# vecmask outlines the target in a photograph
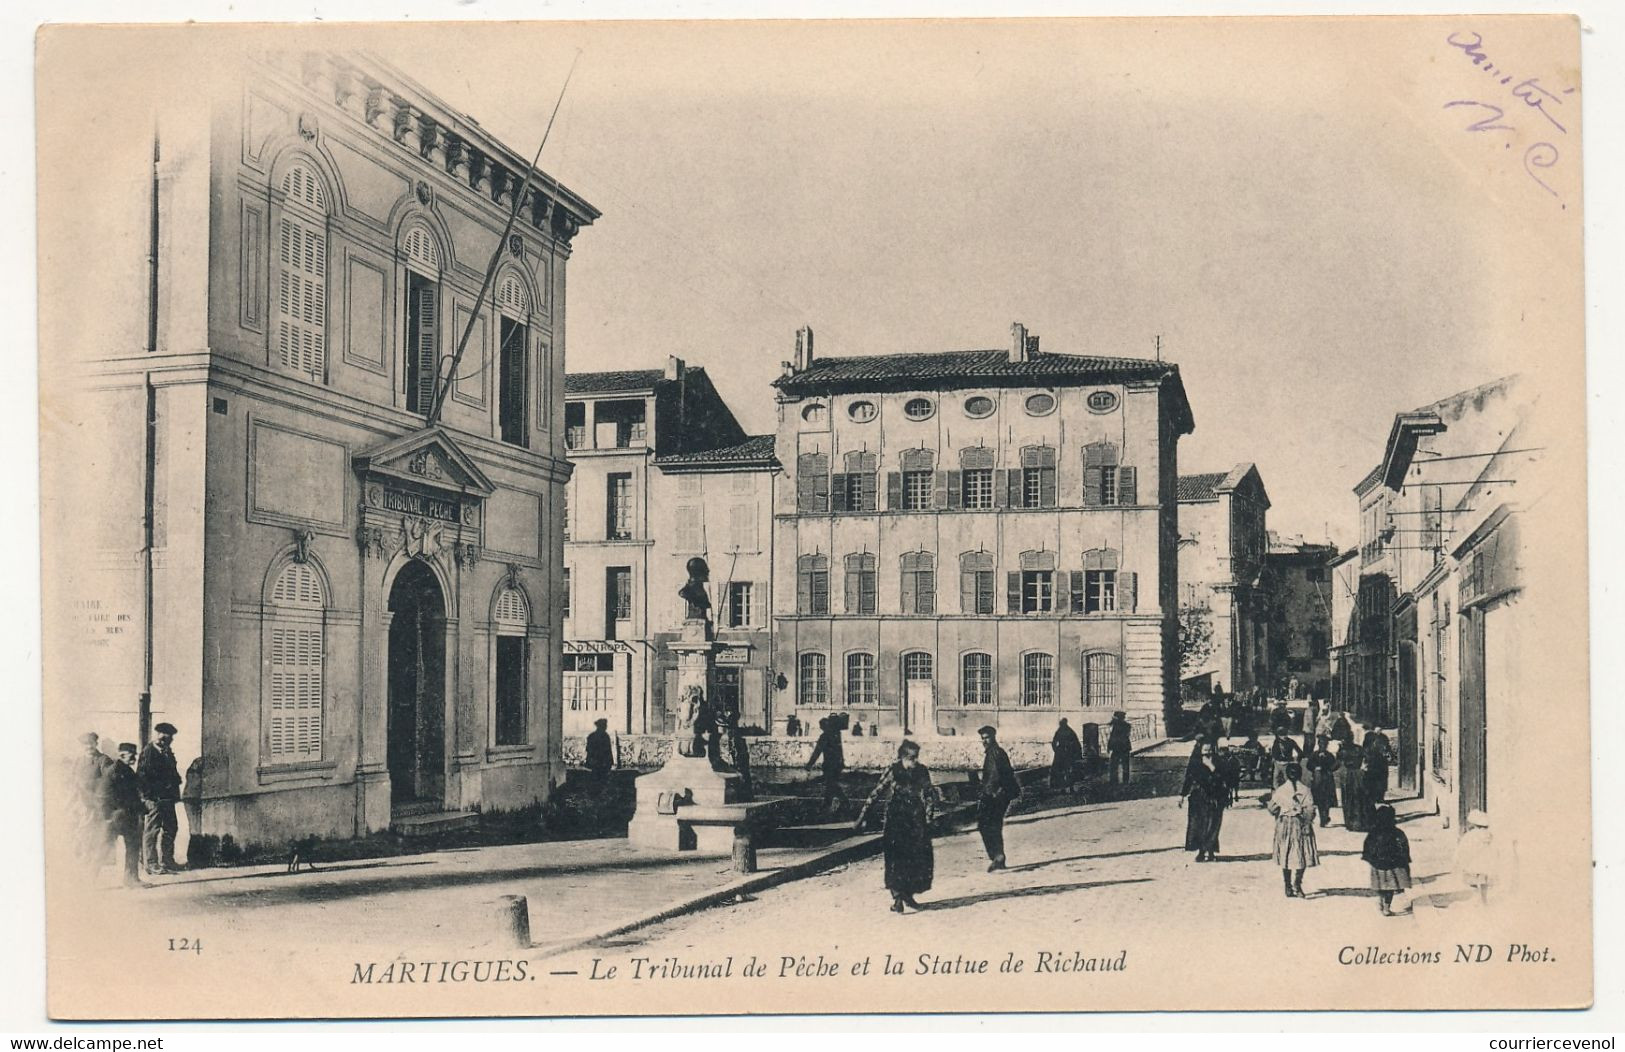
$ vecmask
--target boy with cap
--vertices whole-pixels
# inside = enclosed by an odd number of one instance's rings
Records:
[[[174,844],[178,825],[175,806],[180,800],[182,781],[171,745],[177,729],[167,722],[158,724],[153,728],[157,738],[142,750],[136,771],[140,794],[145,809],[143,826],[142,849],[143,866],[149,875],[173,874],[179,870],[174,855]]]

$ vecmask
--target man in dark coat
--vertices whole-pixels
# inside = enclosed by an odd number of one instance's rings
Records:
[[[142,750],[136,771],[144,810],[142,858],[144,868],[149,875],[174,873],[178,871],[174,853],[175,836],[178,828],[176,805],[180,800],[182,781],[171,745],[177,730],[170,723],[159,723],[154,728],[157,737]]]
[[[1107,747],[1110,769],[1110,780],[1113,785],[1118,784],[1118,775],[1121,770],[1121,784],[1125,785],[1129,784],[1132,747],[1132,735],[1130,726],[1123,711],[1115,711],[1108,726]]]
[[[1052,739],[1053,759],[1050,779],[1051,789],[1070,789],[1075,781],[1077,766],[1082,757],[1082,746],[1076,734],[1070,727],[1066,718],[1061,718],[1057,729]]]
[[[1006,869],[1003,829],[1004,820],[1011,803],[1020,796],[1021,787],[1007,753],[997,742],[995,727],[983,726],[978,731],[985,749],[978,803],[978,827],[990,862],[988,872]]]
[[[601,718],[595,721],[595,728],[586,738],[586,751],[585,764],[594,779],[600,782],[605,781],[614,765],[614,753],[612,741],[607,731],[608,720]]]
[[[1368,805],[1374,809],[1384,801],[1388,788],[1392,751],[1388,737],[1368,722],[1363,725],[1364,735],[1362,742],[1363,778]]]
[[[821,732],[806,766],[810,770],[822,760],[823,788],[823,808],[832,813],[847,803],[847,798],[841,787],[841,775],[844,768],[844,751],[840,725],[830,717],[823,717],[819,722]]]
[[[123,840],[123,883],[127,886],[141,885],[138,869],[141,854],[142,828],[145,809],[136,772],[137,746],[126,741],[118,746],[119,756],[108,768],[100,783],[100,805],[105,817],[105,837],[109,848],[118,840]]]

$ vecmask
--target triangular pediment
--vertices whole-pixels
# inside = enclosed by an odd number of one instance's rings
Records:
[[[388,476],[422,486],[450,491],[476,493],[483,497],[491,494],[495,488],[492,482],[441,427],[431,427],[412,433],[357,454],[353,459],[353,465],[358,474]]]

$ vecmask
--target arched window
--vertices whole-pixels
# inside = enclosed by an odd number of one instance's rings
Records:
[[[1031,446],[1021,449],[1021,470],[1011,478],[1009,502],[1012,507],[1036,508],[1051,508],[1056,506],[1057,486],[1055,448],[1046,446]]]
[[[1021,705],[1031,707],[1048,707],[1054,705],[1054,657],[1047,653],[1033,652],[1022,655]]]
[[[320,576],[309,563],[289,562],[273,581],[264,614],[263,644],[265,648],[263,693],[263,729],[262,752],[266,762],[273,765],[321,761],[323,748],[325,592]]]
[[[935,554],[928,552],[904,552],[901,561],[901,582],[902,612],[906,614],[934,615],[936,604],[935,571]]]
[[[965,614],[994,614],[994,556],[988,552],[968,552],[961,555],[960,573],[961,593],[961,612]]]
[[[911,651],[903,654],[901,664],[902,690],[903,698],[906,704],[908,692],[908,683],[913,682],[931,683],[934,678],[934,667],[932,655],[929,651]]]
[[[853,652],[846,655],[846,703],[851,706],[872,706],[876,704],[876,696],[875,654],[867,652]]]
[[[929,510],[935,504],[946,504],[946,476],[943,481],[944,489],[941,500],[936,500],[934,480],[935,454],[927,448],[905,449],[900,456],[901,472],[888,474],[888,506],[893,509],[914,511]]]
[[[799,681],[798,700],[800,705],[818,707],[827,706],[829,702],[828,691],[828,663],[826,654],[815,652],[804,652],[799,655]]]
[[[967,652],[962,657],[960,695],[961,705],[991,705],[993,701],[993,668],[991,655],[983,652]]]
[[[995,508],[995,456],[992,447],[977,446],[963,448],[960,452],[960,472],[949,472],[948,484],[949,492],[949,505],[962,507],[969,510],[984,510]]]
[[[1102,441],[1088,444],[1084,446],[1084,499],[1086,506],[1132,505],[1138,502],[1136,469],[1130,466],[1119,466],[1119,449],[1112,442]]]
[[[432,406],[438,375],[438,356],[441,343],[441,314],[438,294],[442,267],[439,245],[432,232],[419,222],[405,230],[402,243],[406,272],[404,285],[406,294],[406,331],[403,385],[409,411],[427,413]]]
[[[1122,702],[1121,679],[1121,663],[1119,654],[1101,651],[1083,654],[1082,705],[1087,708],[1112,710],[1118,708]]]
[[[278,224],[278,253],[275,339],[277,359],[283,368],[321,382],[326,374],[326,269],[328,246],[327,222],[328,202],[324,184],[309,167],[298,163],[288,169],[281,182],[282,208]]]
[[[845,454],[844,461],[845,473],[835,474],[833,482],[833,510],[840,512],[872,512],[876,510],[876,495],[878,458],[873,452],[853,451]]]
[[[827,556],[819,554],[801,555],[797,561],[797,613],[823,616],[829,614],[829,562]]]
[[[494,707],[493,732],[495,746],[527,744],[527,675],[529,605],[523,592],[515,588],[505,586],[498,593],[494,607]]]
[[[496,301],[499,316],[498,399],[499,432],[502,441],[521,446],[528,446],[528,429],[529,335],[530,299],[528,290],[518,275],[509,271],[503,275],[497,286]]]

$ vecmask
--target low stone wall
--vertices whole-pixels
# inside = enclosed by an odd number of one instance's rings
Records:
[[[916,738],[921,747],[921,761],[929,767],[944,770],[980,770],[984,753],[979,738],[974,735]],[[814,749],[817,737],[747,736],[752,768],[793,768],[806,765]],[[616,738],[618,766],[642,769],[658,769],[670,757],[673,739],[669,736],[623,735]],[[894,762],[901,738],[893,737],[843,737],[843,750],[847,768],[855,770],[880,770]],[[1040,741],[1000,741],[1017,769],[1049,766],[1054,756],[1048,739]],[[1160,720],[1138,719],[1131,721],[1134,749],[1161,739]],[[566,739],[563,751],[566,764],[575,768],[585,764],[585,738]],[[1105,727],[1101,728],[1101,743],[1103,748]]]

